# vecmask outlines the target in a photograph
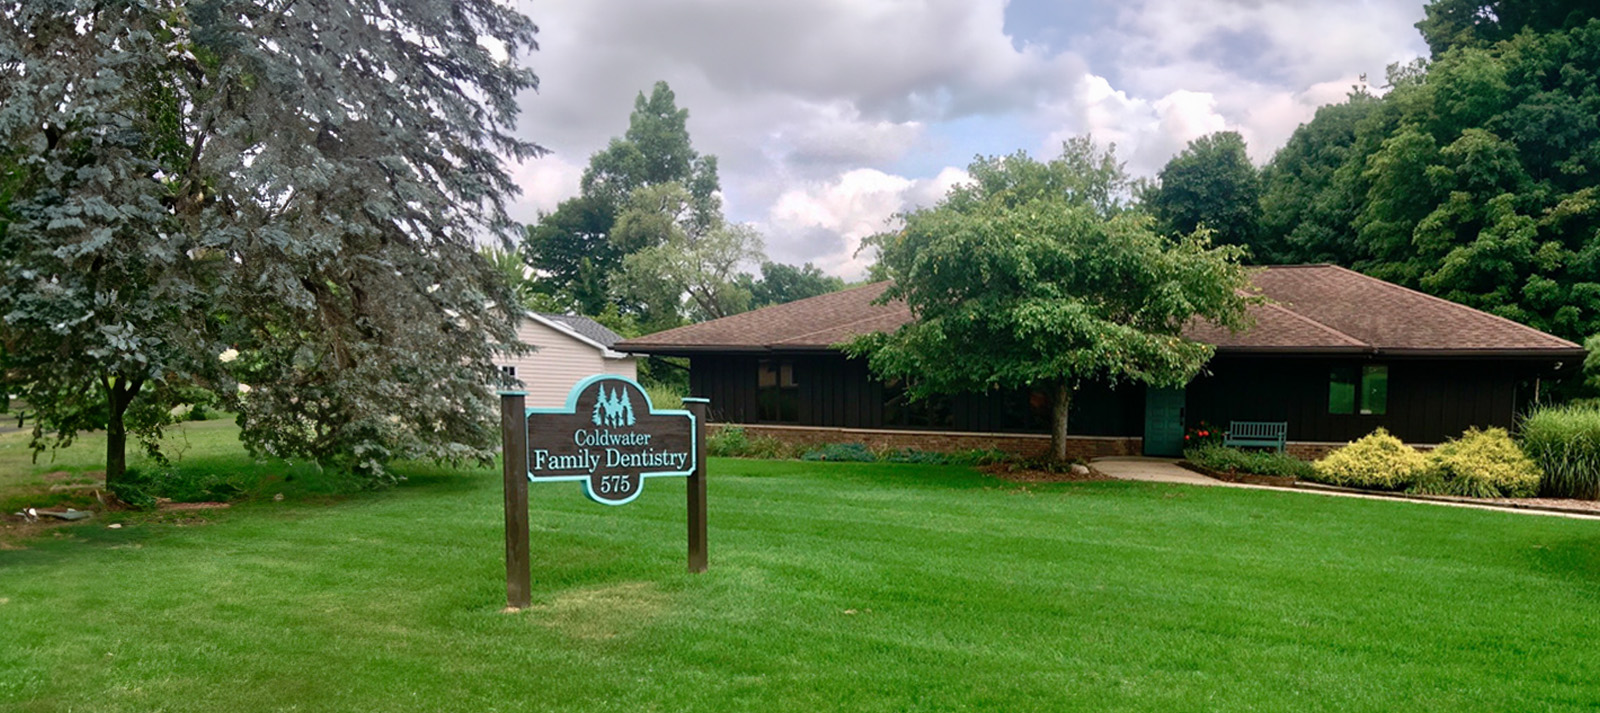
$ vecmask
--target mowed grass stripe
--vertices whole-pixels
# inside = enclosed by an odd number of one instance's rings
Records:
[[[396,490],[325,505],[260,502],[210,517],[210,524],[188,527],[136,524],[115,532],[94,524],[20,552],[0,552],[0,629],[29,633],[0,647],[0,707],[11,710],[756,710],[1583,710],[1600,698],[1600,662],[1589,634],[1598,596],[1600,526],[1590,522],[1278,493],[1120,483],[1015,486],[955,467],[713,461],[710,573],[684,574],[683,484],[652,478],[637,503],[615,509],[586,502],[572,483],[533,486],[534,610],[504,616],[498,474],[416,467]]]

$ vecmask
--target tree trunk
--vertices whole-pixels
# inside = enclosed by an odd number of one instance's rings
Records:
[[[1072,393],[1072,387],[1065,380],[1057,385],[1052,414],[1051,443],[1051,451],[1053,458],[1057,461],[1068,461],[1067,445],[1068,429],[1068,416]]]
[[[108,487],[123,480],[126,470],[126,431],[124,418],[127,408],[142,386],[142,380],[135,380],[130,384],[120,379],[106,379],[108,407],[106,466],[106,483]]]

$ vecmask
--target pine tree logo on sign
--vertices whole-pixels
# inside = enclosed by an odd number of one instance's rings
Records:
[[[630,399],[622,388],[618,388],[609,396],[602,385],[598,398],[594,407],[592,420],[594,424],[613,427],[633,426],[636,422]]]

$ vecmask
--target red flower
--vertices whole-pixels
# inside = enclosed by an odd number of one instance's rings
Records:
[[[1209,435],[1209,432],[1203,430],[1199,432],[1200,437],[1205,437]]]

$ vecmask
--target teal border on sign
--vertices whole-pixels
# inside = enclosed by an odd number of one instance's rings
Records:
[[[590,475],[534,477],[525,462],[524,468],[531,483],[582,481],[584,485],[584,493],[591,500],[604,505],[618,506],[628,504],[643,493],[645,479],[655,477],[686,477],[692,474],[698,459],[698,451],[702,445],[697,437],[698,425],[692,413],[683,409],[657,410],[646,390],[634,380],[623,376],[606,374],[589,376],[576,384],[570,391],[564,408],[547,408],[527,407],[525,415],[529,417],[542,414],[549,415],[576,415],[576,401],[580,394],[593,384],[603,381],[618,381],[631,385],[643,395],[650,415],[684,416],[689,418],[691,447],[688,462],[689,469],[678,471],[641,472],[640,488],[625,500],[608,500],[599,498],[592,490],[592,481]],[[533,444],[529,443],[528,451],[531,455]]]

